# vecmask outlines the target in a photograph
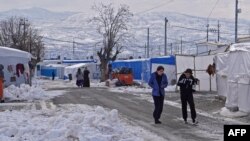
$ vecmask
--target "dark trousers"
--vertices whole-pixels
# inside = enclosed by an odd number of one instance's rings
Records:
[[[155,120],[159,120],[161,116],[163,110],[164,100],[164,96],[153,96],[154,103],[155,107],[153,114],[153,116]]]
[[[191,117],[194,122],[196,118],[196,113],[194,101],[192,92],[188,93],[181,93],[182,110],[183,119],[186,121],[188,116],[187,113],[187,102],[189,105],[191,113]]]

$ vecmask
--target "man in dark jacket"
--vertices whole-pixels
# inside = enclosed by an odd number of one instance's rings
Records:
[[[163,110],[164,101],[165,91],[164,89],[168,86],[168,82],[167,77],[164,73],[164,67],[160,66],[157,69],[157,71],[151,74],[151,77],[148,84],[153,90],[152,89],[152,94],[154,102],[155,108],[153,114],[153,116],[155,120],[155,124],[161,124],[161,122],[159,120],[161,116],[161,114]]]
[[[180,86],[180,93],[182,105],[182,112],[183,118],[186,124],[188,123],[187,120],[187,104],[188,102],[191,112],[191,117],[194,125],[198,123],[196,120],[196,113],[194,101],[193,97],[193,93],[195,90],[194,91],[193,86],[197,83],[198,79],[195,79],[192,74],[192,70],[191,69],[187,69],[180,77],[178,81],[178,86]]]

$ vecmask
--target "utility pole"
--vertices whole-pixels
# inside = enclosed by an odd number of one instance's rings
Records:
[[[209,24],[207,24],[206,28],[207,26],[207,43],[209,40]]]
[[[149,58],[149,27],[147,30],[147,58]]]
[[[182,50],[183,52],[182,43],[182,35],[181,38],[181,54],[183,53]]]
[[[218,37],[217,40],[219,44],[220,41],[220,28],[221,24],[220,26],[220,21],[218,21],[218,30],[217,28]]]
[[[168,20],[169,19],[165,18],[165,44],[164,55],[167,56],[167,28]]]
[[[158,46],[159,56],[161,56],[161,49],[159,44]]]
[[[145,58],[147,58],[147,43],[145,43]]]
[[[235,11],[235,43],[239,42],[238,41],[238,13],[242,12],[240,10],[239,8],[238,10],[238,0],[236,0]]]
[[[170,44],[171,50],[171,55],[173,55],[173,44],[172,43]]]
[[[72,57],[73,55],[72,59],[74,59],[75,49],[75,42],[73,37],[73,53]]]
[[[29,51],[31,54],[32,42],[32,30],[30,28],[30,42]]]

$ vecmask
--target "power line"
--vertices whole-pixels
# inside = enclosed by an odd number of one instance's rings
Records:
[[[162,3],[156,6],[146,10],[139,12],[135,13],[135,15],[145,13],[150,11],[164,6],[174,1],[175,0],[169,0],[169,1]]]
[[[214,10],[218,4],[220,0],[217,0],[214,6],[210,12],[210,13],[207,18],[207,22],[208,21]]]

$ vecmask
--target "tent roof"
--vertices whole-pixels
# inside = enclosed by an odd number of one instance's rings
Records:
[[[16,49],[5,47],[0,46],[0,57],[17,57],[31,59],[31,54],[27,52]]]
[[[164,57],[151,58],[151,63],[166,64],[171,65],[175,65],[175,56],[162,56]]]
[[[71,66],[66,67],[66,69],[70,69],[73,68],[71,69],[75,68],[79,68],[87,66],[89,64],[83,63],[78,63],[80,64],[76,64]]]
[[[238,44],[234,44],[230,47],[229,51],[231,52],[238,51],[245,51],[250,52],[250,43],[240,43]]]
[[[127,60],[117,60],[112,63],[125,62],[138,62],[145,61],[149,61],[149,59],[131,59]]]

